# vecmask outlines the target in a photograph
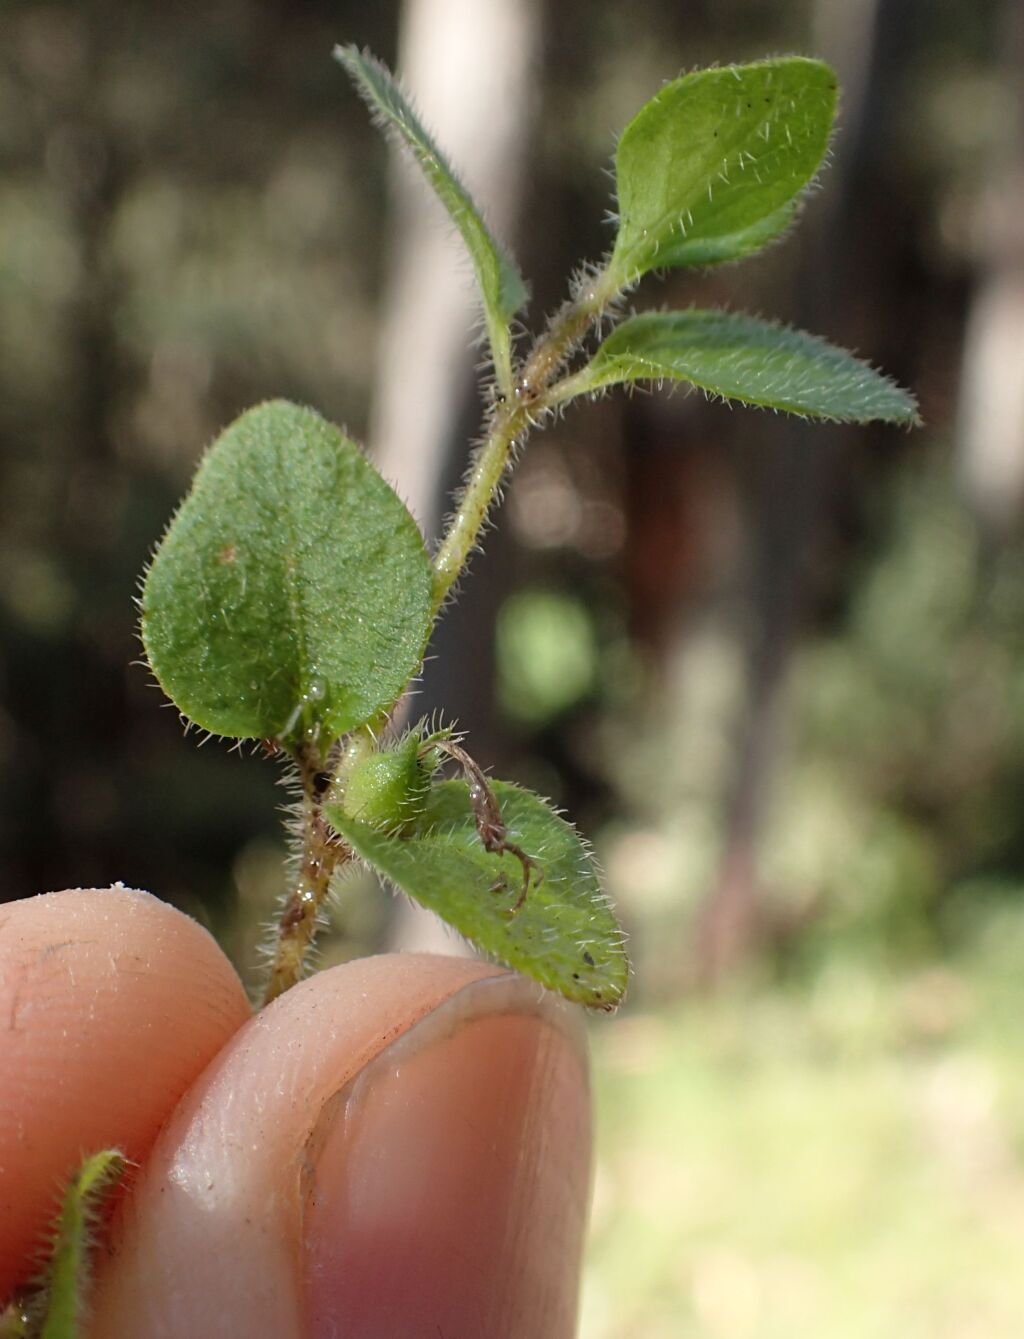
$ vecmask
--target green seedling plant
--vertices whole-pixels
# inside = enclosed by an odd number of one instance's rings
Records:
[[[446,533],[432,556],[405,505],[350,439],[310,409],[276,400],[250,409],[224,431],[209,450],[145,577],[141,602],[143,643],[156,678],[186,719],[210,734],[262,743],[289,762],[302,792],[295,875],[276,928],[267,998],[274,998],[300,977],[336,874],[356,859],[438,914],[483,951],[587,1007],[613,1009],[625,991],[629,971],[621,934],[584,842],[544,800],[506,782],[488,782],[463,739],[421,723],[397,737],[390,723],[422,664],[434,624],[466,567],[514,458],[529,433],[573,400],[621,383],[683,381],[726,399],[836,420],[913,422],[912,398],[862,362],[812,336],[735,313],[694,309],[623,316],[622,299],[647,272],[733,260],[761,249],[788,228],[827,151],[836,105],[835,74],[819,61],[795,58],[696,72],[667,85],[627,126],[615,154],[619,220],[612,252],[601,265],[581,267],[568,298],[529,346],[514,331],[528,287],[390,73],[372,57],[348,46],[334,52],[384,131],[414,157],[462,236],[476,277],[491,362],[483,433]],[[444,764],[455,763],[463,776],[442,780]]]
[[[574,400],[620,385],[682,383],[722,399],[832,421],[914,424],[918,417],[913,397],[861,361],[814,336],[748,315],[695,308],[627,313],[623,301],[649,273],[741,260],[780,238],[790,227],[827,154],[838,99],[835,73],[820,61],[796,57],[697,71],[668,83],[628,124],[615,151],[617,230],[609,255],[576,271],[566,299],[531,340],[521,329],[528,286],[390,73],[370,55],[348,45],[334,52],[381,128],[418,163],[464,241],[476,280],[489,355],[483,431],[445,533],[432,554],[402,501],[352,440],[310,408],[274,399],[243,412],[210,446],[144,577],[140,603],[142,640],[154,676],[187,721],[205,733],[256,744],[287,763],[300,793],[291,884],[274,929],[265,1001],[272,1000],[300,980],[337,875],[357,861],[436,913],[482,951],[589,1009],[612,1010],[624,996],[629,970],[623,936],[584,840],[544,799],[512,783],[490,780],[453,728],[422,722],[399,731],[397,712],[421,669],[434,626],[464,574],[513,462],[528,436]],[[51,1328],[8,1332],[71,1336],[79,1281],[64,1268],[52,1271]]]

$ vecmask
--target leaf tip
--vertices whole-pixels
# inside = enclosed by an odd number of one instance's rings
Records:
[[[351,74],[356,70],[365,57],[363,53],[355,43],[336,43],[332,50],[332,58],[340,64]]]

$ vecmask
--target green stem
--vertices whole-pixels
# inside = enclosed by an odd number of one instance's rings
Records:
[[[510,329],[508,325],[488,315],[487,320],[488,337],[498,390],[507,399],[511,398],[513,391],[512,358]]]
[[[455,515],[434,560],[433,607],[435,616],[465,567],[497,496],[516,444],[522,441],[540,416],[561,398],[556,378],[563,365],[618,292],[618,286],[604,269],[555,315],[545,333],[539,337],[517,376],[510,396],[504,395],[495,408],[487,435],[472,459],[470,473],[459,497]]]
[[[574,299],[566,303],[553,317],[546,332],[537,340],[523,368],[517,387],[521,393],[539,395],[547,408],[551,402],[548,392],[559,371],[619,291],[619,287],[605,268],[585,284]]]
[[[474,455],[470,472],[460,497],[455,515],[434,560],[433,612],[435,616],[467,563],[468,557],[479,537],[484,521],[497,493],[517,439],[526,435],[529,427],[529,415],[524,406],[514,399],[499,406],[495,413],[490,430],[484,442]]]
[[[546,407],[553,409],[578,397],[599,389],[601,385],[595,386],[591,378],[591,370],[589,366],[584,366],[577,372],[561,379],[551,388],[546,397]]]

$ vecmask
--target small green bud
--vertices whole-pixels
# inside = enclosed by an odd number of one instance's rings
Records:
[[[417,732],[410,732],[395,748],[377,751],[362,759],[354,768],[348,780],[342,801],[343,813],[375,827],[391,831],[401,830],[421,815],[425,807],[430,784],[430,773],[418,756],[423,741]]]

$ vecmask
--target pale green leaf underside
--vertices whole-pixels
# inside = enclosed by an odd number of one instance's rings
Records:
[[[392,836],[344,814],[338,807],[327,810],[329,820],[355,852],[390,882],[438,914],[483,951],[576,1002],[594,1008],[611,1009],[619,1002],[626,988],[628,971],[622,932],[600,888],[593,862],[576,831],[535,795],[508,783],[492,783],[509,839],[522,847],[544,873],[542,882],[533,876],[526,900],[518,911],[512,911],[522,887],[522,867],[515,856],[489,854],[479,841],[465,781],[452,781],[433,786],[424,815],[412,837]]]
[[[852,355],[813,335],[741,314],[695,309],[682,312],[640,314],[622,323],[598,349],[589,365],[565,386],[573,395],[621,382],[684,380],[716,396],[797,414],[845,422],[884,421],[903,424],[917,423],[917,404],[908,393]]]
[[[79,1339],[88,1279],[91,1222],[102,1196],[123,1173],[125,1166],[124,1156],[116,1150],[105,1150],[87,1158],[65,1192],[47,1276],[46,1311],[39,1333],[42,1339]]]
[[[213,733],[236,738],[291,738],[303,730],[320,732],[321,743],[359,725],[396,699],[420,665],[430,619],[431,569],[420,532],[402,502],[348,438],[312,410],[276,400],[251,409],[230,425],[210,448],[149,569],[142,596],[142,634],[147,656],[162,688],[187,718]]]
[[[527,289],[517,267],[493,237],[472,198],[416,114],[395,79],[381,62],[354,46],[336,46],[334,56],[346,70],[383,129],[393,135],[411,153],[465,241],[476,274],[483,301],[490,340],[497,361],[508,363],[508,321],[527,301]]]
[[[816,174],[824,157],[835,112],[837,88],[834,72],[821,62],[796,57],[695,72],[665,86],[632,120],[621,137],[615,159],[620,220],[610,270],[625,283],[654,268],[708,264],[737,258],[755,251],[785,230],[792,218],[798,198]]]

